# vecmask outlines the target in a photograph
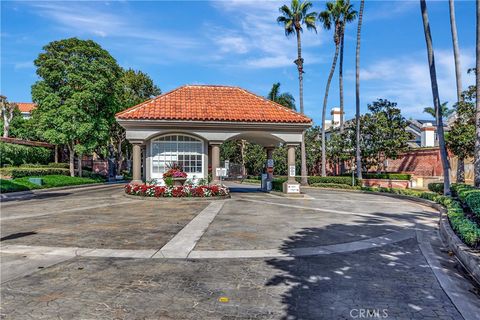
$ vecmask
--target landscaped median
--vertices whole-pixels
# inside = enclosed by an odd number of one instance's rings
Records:
[[[162,186],[154,184],[127,184],[125,187],[125,192],[127,195],[138,196],[148,198],[228,198],[230,195],[229,188],[221,185],[194,185],[172,186]]]

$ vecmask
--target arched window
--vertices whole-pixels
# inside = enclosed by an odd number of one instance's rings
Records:
[[[196,138],[184,135],[166,135],[152,141],[152,173],[155,174],[164,173],[170,165],[177,164],[181,166],[185,172],[193,174],[201,174],[203,171],[203,142]]]

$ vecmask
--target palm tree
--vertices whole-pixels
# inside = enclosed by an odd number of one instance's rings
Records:
[[[360,55],[361,33],[361,29],[363,16],[364,6],[364,0],[361,0],[360,8],[359,13],[359,17],[357,31],[356,61],[356,161],[357,179],[362,179],[362,166],[361,161],[360,138],[360,78],[359,80],[360,72]]]
[[[456,76],[457,96],[457,102],[462,101],[462,79],[461,74],[460,53],[458,41],[456,24],[455,15],[454,0],[449,0],[450,18],[451,30],[453,46],[454,55],[455,69]]]
[[[450,115],[452,115],[455,110],[453,109],[449,109],[447,105],[448,103],[449,102],[445,102],[441,104],[441,108],[442,114],[443,119],[447,119]],[[434,118],[436,117],[435,108],[433,107],[425,107],[423,111],[423,112],[428,114],[432,116]]]
[[[295,110],[296,110],[295,101],[294,97],[289,93],[288,92],[280,93],[280,83],[276,83],[272,85],[272,89],[271,90],[267,96],[268,99],[284,106],[290,109]]]
[[[480,187],[480,99],[476,98],[476,118],[475,116],[476,129],[475,152],[474,157],[474,184],[476,187]],[[480,79],[479,75],[480,71],[480,4],[478,0],[476,2],[476,96],[479,97],[480,95]]]
[[[450,181],[449,170],[450,168],[447,156],[447,150],[445,144],[443,123],[442,114],[442,109],[440,103],[437,81],[433,46],[428,17],[428,14],[425,0],[420,0],[420,5],[424,29],[429,66],[433,100],[435,111],[437,131],[444,176],[444,195],[450,195]]]
[[[325,129],[326,111],[328,99],[328,95],[331,82],[335,69],[338,57],[340,46],[341,36],[341,32],[343,21],[343,13],[345,4],[343,0],[337,0],[334,2],[326,2],[326,10],[321,12],[318,17],[319,21],[322,22],[324,29],[329,30],[334,26],[334,35],[335,51],[331,68],[327,81],[322,112],[322,166],[321,175],[326,177],[326,152]]]
[[[294,62],[297,66],[299,77],[299,89],[300,111],[304,115],[303,94],[303,60],[301,52],[301,34],[303,31],[304,24],[308,30],[314,30],[316,33],[316,27],[315,23],[316,19],[316,12],[309,12],[312,7],[312,3],[306,0],[302,2],[298,0],[292,0],[290,6],[284,5],[279,9],[281,16],[277,17],[277,22],[283,25],[287,37],[291,35],[295,34],[297,39],[297,58]],[[307,176],[305,145],[305,133],[302,134],[301,151],[301,185],[308,185]]]

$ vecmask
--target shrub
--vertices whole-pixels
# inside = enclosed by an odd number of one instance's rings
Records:
[[[53,154],[52,150],[47,148],[21,145],[2,142],[0,142],[0,166],[9,165],[18,166],[22,164],[28,163],[39,164],[47,164],[52,158]]]
[[[352,185],[352,177],[342,176],[328,176],[324,177],[318,176],[309,176],[308,179],[308,183],[311,185],[319,183],[328,184],[335,184]]]
[[[3,176],[8,176],[14,179],[23,177],[32,176],[56,175],[69,175],[70,173],[68,169],[57,168],[39,167],[9,167],[5,168],[0,168],[0,174]]]
[[[457,197],[458,197],[461,202],[468,206],[471,211],[480,219],[480,189],[468,185],[462,184],[452,184],[452,190]]]
[[[28,180],[28,176],[12,180],[4,180],[0,179],[0,188],[1,192],[11,192],[29,190],[36,189],[40,189],[65,186],[87,184],[103,182],[103,179],[96,179],[81,177],[73,177],[62,175],[50,175],[46,176],[40,176],[43,181],[43,185],[40,186],[29,182]]]
[[[359,189],[359,187],[355,186],[348,185],[344,184],[330,183],[314,183],[310,185],[313,187],[331,188],[340,189]]]
[[[362,176],[363,179],[381,179],[400,180],[408,180],[412,179],[410,174],[398,173],[363,173]]]
[[[49,164],[48,162],[48,167],[53,168],[62,168],[69,169],[69,163],[60,163],[50,162]]]
[[[283,183],[287,181],[287,178],[283,178],[284,177],[280,178],[274,178],[272,181],[272,190],[277,191],[283,191]]]
[[[440,194],[443,194],[444,188],[444,183],[429,183],[428,185],[428,189],[433,192]]]

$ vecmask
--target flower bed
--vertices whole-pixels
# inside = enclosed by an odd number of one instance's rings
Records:
[[[176,186],[164,186],[141,184],[127,184],[125,187],[126,194],[138,196],[159,198],[166,197],[164,198],[172,197],[176,198],[187,197],[197,197],[201,198],[210,197],[225,197],[229,195],[229,190],[227,187],[219,185],[200,185],[196,186],[192,185]]]

